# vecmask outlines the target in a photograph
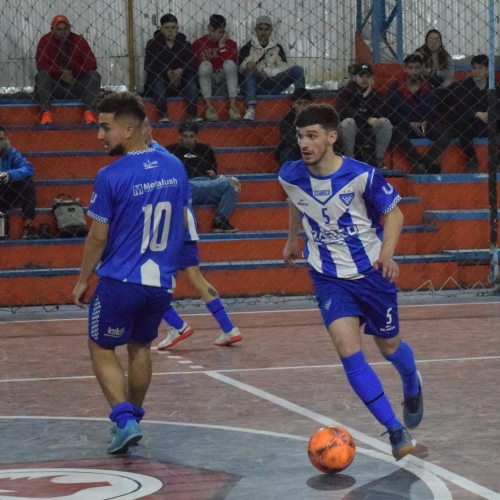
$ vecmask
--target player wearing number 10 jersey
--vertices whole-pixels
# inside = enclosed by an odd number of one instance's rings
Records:
[[[116,161],[100,170],[96,178],[88,213],[93,220],[85,245],[80,276],[73,293],[75,303],[82,307],[91,276],[95,269],[100,277],[90,304],[89,315],[89,345],[93,368],[99,383],[112,409],[110,419],[115,423],[112,440],[108,447],[108,453],[122,453],[143,437],[139,424],[145,412],[142,406],[151,378],[150,346],[157,335],[162,316],[171,303],[187,219],[186,215],[190,192],[186,171],[182,163],[172,155],[145,146],[142,134],[143,123],[146,117],[140,97],[128,92],[122,92],[108,96],[99,105],[99,137],[110,156],[121,156]],[[127,344],[129,364],[127,379],[115,352],[115,346]]]
[[[423,404],[421,384],[412,349],[399,335],[397,292],[394,282],[399,271],[393,256],[403,223],[403,215],[397,206],[400,196],[372,166],[334,154],[333,146],[336,141],[339,119],[335,109],[325,105],[310,105],[299,113],[294,123],[303,160],[284,163],[280,170],[279,179],[289,198],[290,214],[290,231],[284,254],[286,264],[292,266],[299,255],[298,233],[302,222],[306,235],[304,254],[311,266],[310,272],[322,317],[339,355],[349,382],[356,393],[376,419],[388,430],[394,457],[398,460],[414,450],[415,446],[407,428],[418,427],[423,415]],[[398,420],[377,376],[365,359],[361,346],[360,329],[363,324],[365,333],[373,336],[377,346],[386,359],[392,363],[399,373],[403,382],[404,404],[403,418],[405,426]]]

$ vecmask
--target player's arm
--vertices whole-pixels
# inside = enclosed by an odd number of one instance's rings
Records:
[[[83,259],[79,278],[73,292],[74,303],[80,307],[85,309],[85,295],[89,287],[91,277],[93,273],[100,261],[107,244],[109,229],[109,225],[98,221],[94,220],[84,245]]]
[[[397,264],[393,259],[393,256],[402,230],[404,217],[400,209],[397,206],[384,216],[384,233],[381,250],[378,258],[373,265],[375,269],[382,268],[383,277],[392,282],[396,280],[399,274],[399,268]]]
[[[288,239],[283,252],[284,261],[287,266],[294,267],[298,267],[294,260],[300,257],[299,233],[301,226],[301,213],[295,205],[289,200],[289,232]]]

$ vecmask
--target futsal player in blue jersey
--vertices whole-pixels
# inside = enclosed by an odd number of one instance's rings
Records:
[[[112,409],[110,418],[116,425],[107,453],[122,453],[143,437],[139,423],[144,415],[143,402],[151,380],[150,345],[157,336],[162,317],[171,302],[187,220],[187,208],[190,193],[188,180],[183,164],[171,155],[146,147],[142,135],[142,126],[146,117],[141,99],[128,91],[107,96],[99,105],[99,137],[110,155],[121,157],[98,172],[87,214],[94,220],[85,243],[80,275],[73,292],[74,302],[82,308],[91,277],[96,267],[99,279],[89,307],[89,348],[95,375]],[[127,379],[115,352],[115,347],[126,344],[128,352],[128,375]]]
[[[188,283],[200,296],[205,303],[207,308],[221,328],[222,332],[215,341],[215,345],[222,346],[228,346],[242,340],[242,336],[238,328],[234,326],[216,290],[203,276],[199,266],[200,262],[198,248],[199,236],[197,230],[197,223],[192,205],[190,202],[188,208],[188,225],[182,250],[179,265],[185,276]],[[171,304],[163,317],[169,326],[165,339],[158,344],[158,350],[167,350],[194,333],[194,329],[178,315],[174,308]],[[145,144],[154,149],[170,154],[168,150],[153,140],[151,126],[147,117],[143,126],[143,136]]]
[[[423,402],[421,380],[410,345],[401,339],[399,332],[397,292],[395,284],[399,271],[393,257],[403,224],[403,216],[397,205],[401,198],[394,188],[370,165],[333,153],[333,146],[336,141],[339,118],[336,111],[330,106],[313,104],[301,111],[294,122],[303,160],[283,163],[278,177],[289,198],[289,235],[284,251],[285,264],[293,267],[300,254],[298,237],[301,224],[307,234],[303,253],[311,267],[310,272],[322,317],[339,355],[350,385],[376,419],[388,430],[394,458],[398,460],[415,450],[415,444],[408,430],[418,426],[423,416]],[[403,425],[396,416],[377,375],[366,361],[361,346],[361,325],[366,334],[372,335],[382,355],[393,364],[402,379],[404,396]]]

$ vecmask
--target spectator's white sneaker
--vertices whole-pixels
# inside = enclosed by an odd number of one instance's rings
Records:
[[[253,121],[255,118],[255,108],[252,107],[247,109],[244,115],[243,120],[249,121]]]
[[[231,331],[227,333],[223,333],[219,336],[215,342],[215,345],[222,346],[228,346],[234,343],[238,342],[242,340],[242,337],[238,328],[234,327]]]

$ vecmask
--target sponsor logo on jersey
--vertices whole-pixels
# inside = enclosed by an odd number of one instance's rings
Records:
[[[154,182],[141,184],[133,186],[133,195],[138,196],[144,194],[145,192],[149,192],[155,189],[159,189],[167,187],[178,185],[178,181],[175,177],[170,179],[164,179],[158,180]]]
[[[90,203],[94,203],[96,200],[98,195],[96,194],[98,193],[93,192],[91,198]]]
[[[144,192],[142,184],[138,185],[133,186],[133,194],[134,196],[138,196],[144,194]]]
[[[358,229],[356,225],[351,226],[341,227],[335,229],[328,230],[323,227],[320,231],[312,229],[312,234],[313,240],[317,243],[325,245],[332,243],[338,243],[345,244],[346,240],[358,235]]]
[[[103,335],[106,336],[116,338],[120,338],[124,333],[125,332],[125,328],[114,328],[108,327],[108,331]]]
[[[323,307],[325,310],[329,310],[332,302],[332,299],[328,299],[325,303]]]
[[[321,197],[326,197],[331,195],[331,190],[329,189],[324,189],[322,190],[314,190],[313,195],[318,198]]]
[[[186,153],[184,156],[184,158],[190,159],[197,158],[197,155],[196,155],[192,153]]]
[[[297,205],[307,207],[310,205],[302,199],[300,199],[297,204]]]
[[[348,193],[341,193],[339,196],[341,201],[347,206],[349,206],[351,203],[354,197],[354,193],[352,192]]]
[[[146,169],[150,169],[157,168],[159,165],[157,161],[156,160],[152,161],[150,161],[148,160],[147,162],[143,163],[144,168]]]

